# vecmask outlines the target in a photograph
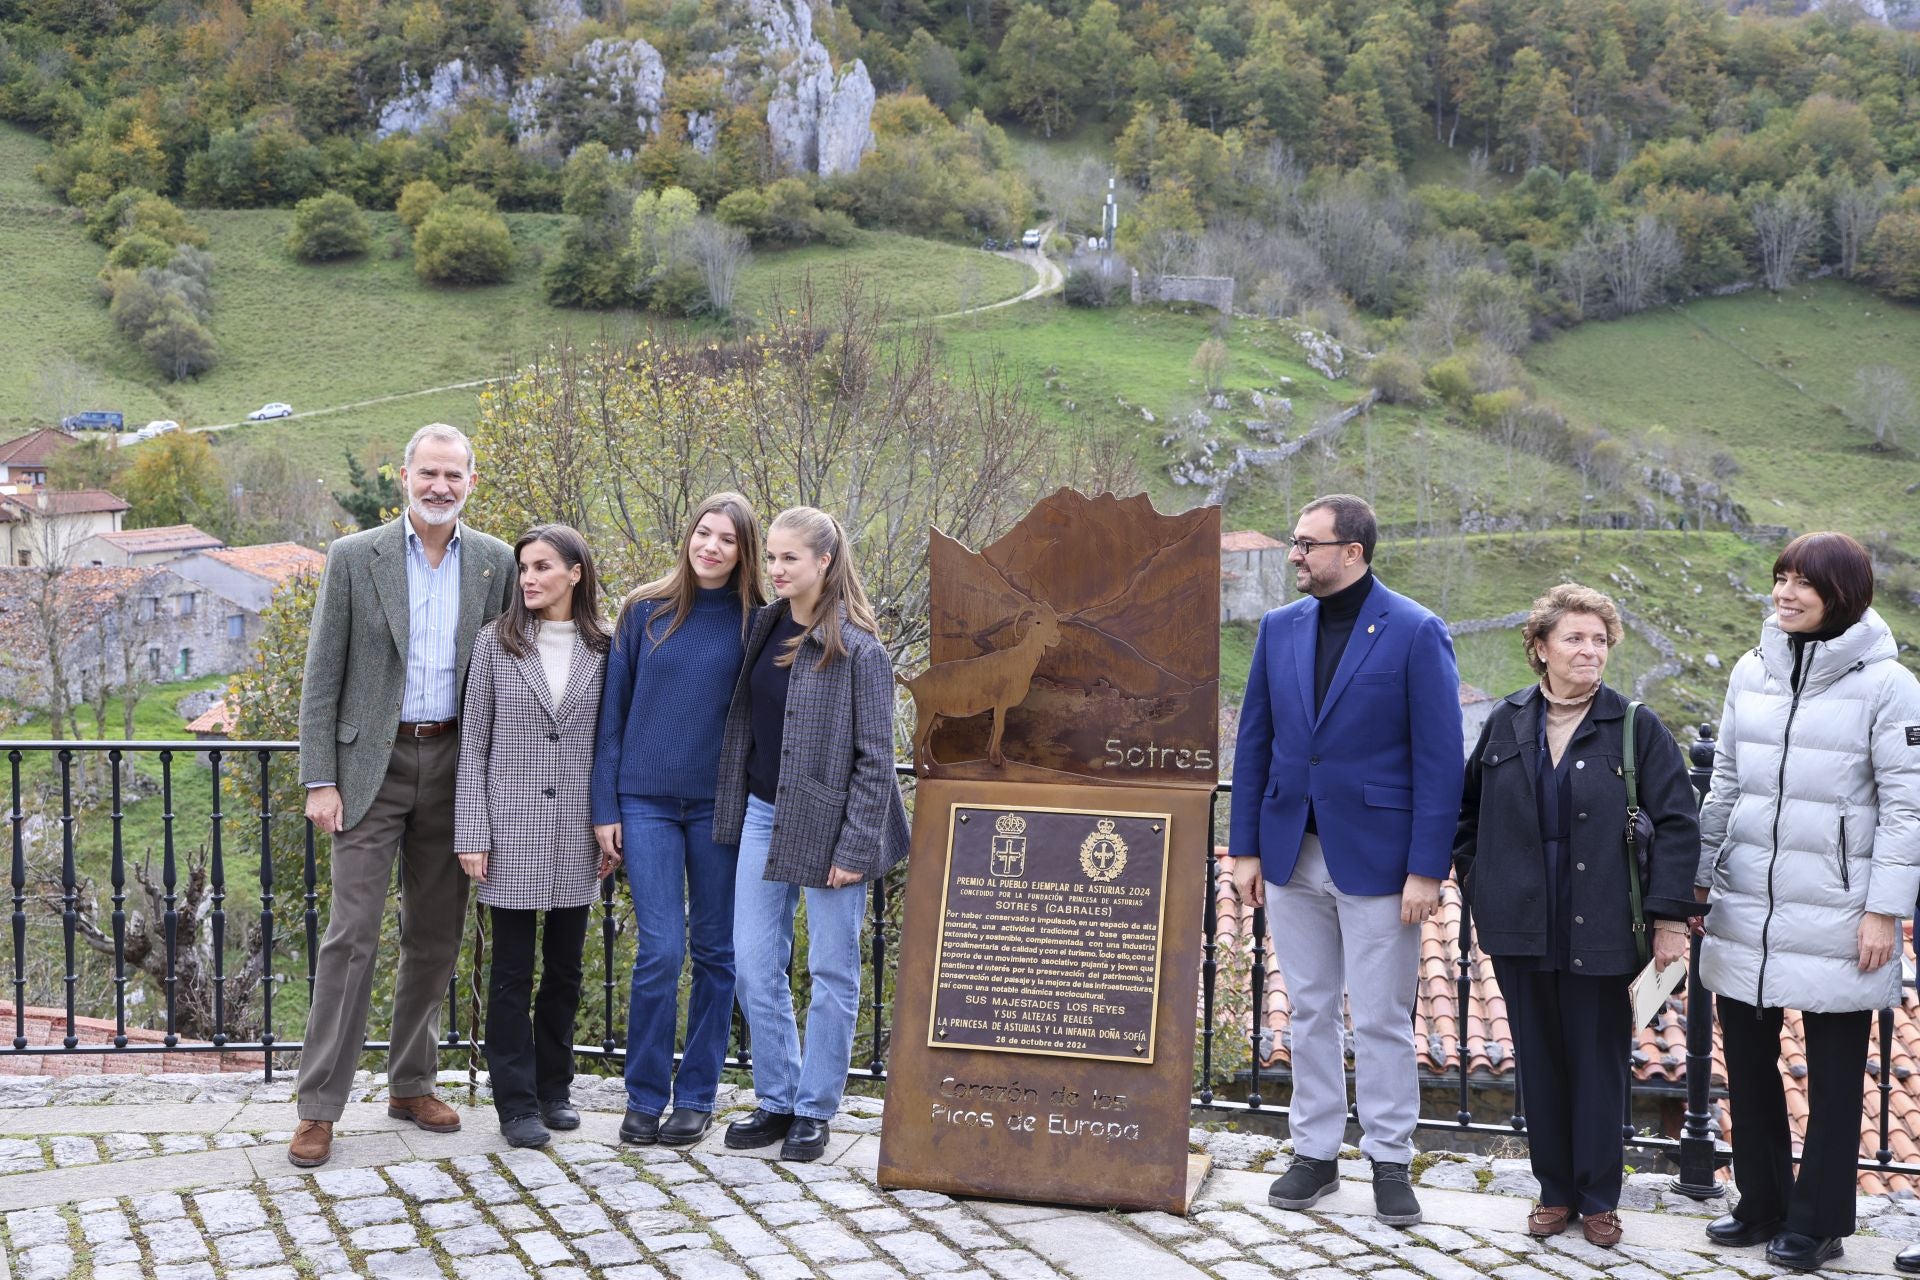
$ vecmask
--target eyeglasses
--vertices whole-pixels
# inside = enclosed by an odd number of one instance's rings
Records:
[[[1352,544],[1354,540],[1317,540],[1301,537],[1293,537],[1286,540],[1286,544],[1291,550],[1306,555],[1316,548],[1324,546],[1342,546]]]

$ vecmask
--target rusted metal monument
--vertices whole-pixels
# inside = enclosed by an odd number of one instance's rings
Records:
[[[1209,807],[1218,767],[1220,511],[1216,506],[1162,516],[1143,495],[1124,499],[1063,489],[1042,500],[1010,533],[978,554],[933,531],[930,668],[904,683],[915,698],[918,787],[879,1169],[881,1186],[1013,1199],[1186,1213],[1207,1167],[1187,1149],[1203,895],[1209,889]]]

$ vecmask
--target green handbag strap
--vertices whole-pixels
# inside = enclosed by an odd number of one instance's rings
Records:
[[[1638,955],[1643,968],[1651,959],[1651,949],[1643,903],[1643,889],[1639,872],[1637,850],[1637,819],[1639,815],[1635,757],[1635,727],[1638,711],[1643,704],[1638,700],[1629,702],[1623,732],[1622,774],[1626,789],[1627,815],[1624,846],[1632,928]]]

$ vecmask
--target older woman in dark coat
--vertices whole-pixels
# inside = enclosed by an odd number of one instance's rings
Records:
[[[1618,1243],[1631,1011],[1628,986],[1640,966],[1626,864],[1627,795],[1622,770],[1627,699],[1601,682],[1608,656],[1623,634],[1614,602],[1600,592],[1567,583],[1536,601],[1522,633],[1529,663],[1542,679],[1498,703],[1468,759],[1454,866],[1483,951],[1491,957],[1515,1037],[1532,1166],[1542,1190],[1526,1224],[1534,1236],[1557,1235],[1578,1215],[1587,1241],[1608,1248]],[[1702,911],[1690,888],[1699,839],[1695,802],[1682,753],[1653,711],[1639,706],[1634,726],[1638,801],[1652,824],[1651,859],[1643,885],[1644,914],[1653,920],[1653,958],[1662,969],[1685,955],[1688,917]]]

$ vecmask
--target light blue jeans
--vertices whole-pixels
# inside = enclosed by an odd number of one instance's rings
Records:
[[[775,807],[749,795],[739,851],[734,907],[735,995],[748,1023],[754,1085],[761,1110],[828,1121],[835,1113],[845,1090],[860,998],[860,937],[869,888],[863,883],[832,890],[764,880]],[[787,971],[793,948],[794,920],[804,892],[808,922],[808,966],[812,980],[804,1052],[800,1040]]]

